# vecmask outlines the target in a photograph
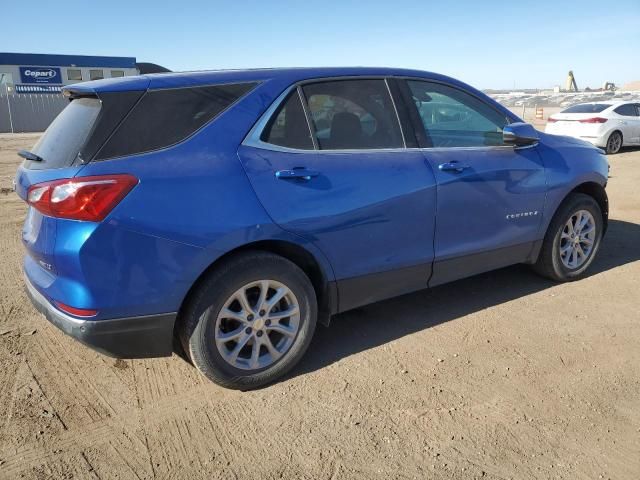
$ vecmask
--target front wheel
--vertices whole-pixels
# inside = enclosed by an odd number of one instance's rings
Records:
[[[257,251],[244,253],[223,263],[204,280],[190,299],[185,310],[180,334],[183,347],[198,370],[214,382],[225,387],[245,390],[258,387],[271,382],[282,376],[296,364],[306,351],[315,330],[317,311],[315,292],[308,278],[300,268],[285,258],[270,253]]]
[[[591,197],[584,194],[571,194],[563,203],[554,216],[548,228],[539,257],[534,267],[538,273],[554,280],[563,282],[579,279],[593,261],[599,248],[603,232],[603,217],[599,204]]]

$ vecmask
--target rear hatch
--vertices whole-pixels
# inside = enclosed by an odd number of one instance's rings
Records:
[[[71,102],[56,118],[29,152],[42,160],[24,160],[16,174],[16,191],[23,200],[27,201],[29,189],[33,186],[45,182],[76,177],[78,173],[95,154],[141,96],[144,91],[117,91],[96,93],[88,83],[65,91]],[[23,226],[22,239],[28,253],[42,267],[53,274],[56,270],[54,252],[57,224],[60,220],[44,214],[30,206]],[[146,88],[148,81],[142,85]]]

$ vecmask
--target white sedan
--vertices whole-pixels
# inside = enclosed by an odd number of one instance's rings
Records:
[[[549,117],[545,130],[546,133],[576,137],[589,142],[605,149],[607,154],[617,153],[622,146],[640,145],[640,103],[624,102],[594,102],[574,105],[560,112]]]

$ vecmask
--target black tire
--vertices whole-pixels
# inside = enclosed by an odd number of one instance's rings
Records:
[[[548,227],[538,259],[534,266],[534,270],[541,275],[559,282],[573,281],[581,278],[594,259],[598,251],[602,239],[604,222],[602,212],[598,203],[589,195],[575,193],[568,196],[558,209]],[[570,268],[562,262],[560,250],[562,233],[568,221],[577,212],[585,210],[591,214],[595,222],[595,238],[593,238],[593,247],[584,262],[575,268]]]
[[[212,381],[224,387],[243,390],[250,390],[272,382],[286,374],[303,356],[309,345],[315,330],[317,315],[317,303],[314,288],[305,273],[294,263],[282,257],[267,252],[255,251],[244,252],[225,261],[208,275],[199,285],[188,301],[181,318],[180,339],[185,351],[196,368]],[[292,344],[285,353],[271,364],[261,369],[249,369],[237,368],[225,360],[216,345],[215,336],[216,320],[221,309],[237,290],[250,283],[261,280],[273,280],[286,286],[295,296],[299,305],[299,318],[298,329]]]
[[[610,135],[607,141],[605,149],[607,154],[615,154],[619,152],[622,147],[623,141],[622,134],[618,131],[613,131]]]

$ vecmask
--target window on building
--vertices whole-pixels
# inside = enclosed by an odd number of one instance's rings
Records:
[[[81,81],[82,79],[82,73],[80,69],[67,69],[67,76],[68,80],[73,81]]]
[[[272,144],[290,148],[303,149],[314,149],[313,143],[300,98],[295,88],[274,114],[269,121],[261,136],[262,141]]]
[[[102,69],[97,69],[93,70],[93,69],[89,71],[90,75],[90,80],[97,80],[102,79],[104,78],[104,74]]]
[[[120,77],[124,77],[124,71],[120,70],[111,70],[111,77],[114,78]]]
[[[400,148],[404,146],[397,116],[388,90],[384,80],[372,79],[346,80],[316,83],[304,86],[303,90],[307,100],[319,147],[323,150],[340,149],[367,149]]]
[[[508,122],[506,116],[477,98],[461,90],[437,83],[422,81],[407,81],[409,87],[423,124],[427,135],[430,139],[433,147],[474,147],[503,145],[502,129]]]

